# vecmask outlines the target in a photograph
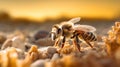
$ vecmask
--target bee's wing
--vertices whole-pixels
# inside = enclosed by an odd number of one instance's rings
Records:
[[[88,32],[92,32],[96,31],[96,28],[92,26],[88,25],[80,25],[76,24],[78,25],[74,25],[74,29],[76,30],[80,30]]]
[[[75,23],[79,22],[81,18],[79,17],[75,17],[77,18],[73,18],[68,21],[69,22]]]

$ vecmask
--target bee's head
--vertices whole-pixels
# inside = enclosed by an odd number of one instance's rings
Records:
[[[59,24],[55,24],[54,26],[53,24],[52,30],[50,34],[51,39],[54,40],[59,36],[57,35],[61,33],[60,25]]]
[[[60,25],[59,24],[55,24],[54,26],[53,24],[53,28],[55,28],[56,34],[60,34],[61,30]]]

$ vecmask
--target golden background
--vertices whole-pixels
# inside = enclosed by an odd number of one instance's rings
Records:
[[[86,18],[101,19],[105,19],[110,20],[118,18],[120,18],[120,0],[0,0],[0,8],[1,12],[5,11],[11,15],[11,17],[17,18],[19,17],[35,20],[39,20],[37,21],[44,20],[46,18],[56,19],[57,18],[61,16],[74,17],[78,16]]]

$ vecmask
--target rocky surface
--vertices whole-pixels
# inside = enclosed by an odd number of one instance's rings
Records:
[[[50,37],[40,38],[40,36],[38,40],[34,40],[34,36],[30,33],[22,32],[24,31],[19,31],[11,32],[11,34],[5,34],[1,33],[0,38],[0,43],[1,47],[0,54],[0,67],[120,67],[120,46],[120,22],[116,22],[109,31],[108,35],[103,35],[108,33],[103,32],[105,33],[100,35],[98,33],[98,41],[93,43],[92,44],[94,48],[89,47],[89,46],[84,43],[81,43],[81,52],[79,52],[75,46],[73,44],[71,45],[67,43],[65,45],[61,50],[61,47],[59,46],[54,47],[54,42],[50,40]],[[100,30],[101,29],[97,30],[100,31]]]

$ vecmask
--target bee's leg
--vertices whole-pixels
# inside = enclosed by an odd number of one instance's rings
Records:
[[[90,44],[91,43],[85,40],[86,43],[92,48],[94,47]]]
[[[76,44],[79,51],[79,53],[81,49],[80,48],[79,40],[78,36],[76,36],[76,40],[77,44]]]
[[[57,41],[56,40],[54,46],[57,46],[59,44],[60,38],[58,38]]]
[[[77,48],[79,51],[80,53],[81,48],[80,50],[79,40],[78,36],[75,36],[74,43]]]
[[[62,45],[62,49],[64,46],[66,38],[64,37],[63,36]]]
[[[55,40],[54,46],[58,46],[57,45],[58,40]]]

